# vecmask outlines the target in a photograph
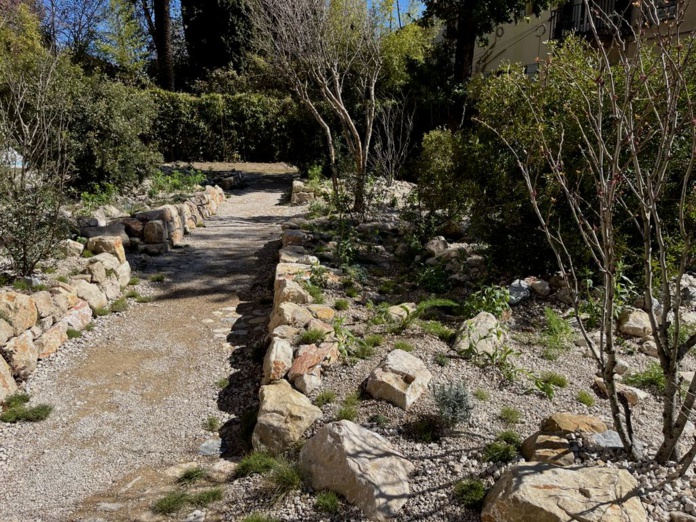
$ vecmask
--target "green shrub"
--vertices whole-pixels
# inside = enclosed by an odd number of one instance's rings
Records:
[[[490,313],[500,319],[503,314],[510,310],[509,303],[509,291],[505,288],[497,286],[489,286],[471,294],[464,303],[462,312],[467,317],[473,317],[479,313],[484,311]]]
[[[414,348],[410,343],[403,341],[395,341],[393,345],[393,349],[396,350],[401,350],[407,352],[411,352],[415,349]]]
[[[215,382],[216,386],[220,389],[224,389],[228,387],[229,385],[229,378],[225,377],[220,379]]]
[[[497,463],[498,462],[511,462],[518,454],[518,449],[514,446],[505,442],[496,440],[486,445],[483,451],[483,460],[487,462]]]
[[[326,334],[324,331],[317,329],[312,329],[303,332],[300,336],[298,341],[300,345],[314,344],[323,340]]]
[[[156,283],[163,282],[166,280],[166,276],[163,274],[152,274],[154,275],[149,276],[148,280],[151,282]]]
[[[338,410],[336,414],[336,420],[344,420],[355,421],[358,415],[358,411],[356,407],[343,404]]]
[[[15,394],[8,396],[2,404],[6,408],[10,409],[24,405],[30,401],[30,397],[27,393],[20,392],[15,393]]]
[[[45,420],[49,416],[53,409],[52,406],[45,404],[39,404],[29,408],[25,403],[21,403],[21,404],[9,407],[0,414],[0,422],[10,423],[25,422],[37,422]]]
[[[144,296],[138,295],[135,299],[137,303],[142,304],[149,303],[155,300],[153,299],[155,298],[148,296]]]
[[[543,358],[550,360],[557,360],[559,356],[562,352],[567,350],[573,334],[571,326],[556,312],[547,306],[544,311],[547,325],[541,337],[541,341],[544,347]]]
[[[593,395],[589,392],[585,390],[580,390],[577,395],[577,401],[588,407],[592,407],[595,403],[595,399]]]
[[[94,255],[90,250],[84,249],[81,255],[82,258],[90,258],[94,257]]]
[[[444,342],[448,342],[452,341],[456,333],[455,331],[447,327],[438,321],[421,321],[419,324],[421,328],[424,332],[437,337]]]
[[[346,288],[345,291],[346,296],[352,298],[356,298],[360,295],[357,289],[356,288],[351,286],[351,287]]]
[[[568,386],[568,381],[566,377],[558,373],[549,371],[550,372],[544,372],[541,377],[542,381],[550,385],[555,386],[559,388],[564,388]]]
[[[276,496],[281,497],[294,490],[300,489],[302,485],[302,478],[298,464],[280,458],[267,476],[267,483],[273,491]]]
[[[316,396],[315,403],[318,407],[322,407],[326,405],[334,402],[336,397],[336,393],[332,390],[323,390]]]
[[[175,169],[171,170],[159,170],[153,174],[150,178],[151,183],[149,193],[152,198],[161,193],[186,192],[191,192],[199,185],[206,181],[206,177],[201,171],[188,169],[182,170]]]
[[[238,477],[244,477],[254,474],[258,474],[262,475],[269,472],[275,466],[277,462],[275,458],[266,452],[253,451],[241,459],[235,471],[235,475]]]
[[[133,289],[130,290],[124,294],[124,297],[128,299],[137,299],[142,296],[140,296],[139,292]]]
[[[69,280],[68,277],[64,276],[58,276],[57,278],[56,276],[56,281],[66,284],[70,281]]]
[[[189,485],[207,478],[207,474],[205,470],[199,466],[194,467],[186,469],[179,477],[177,480],[178,483],[186,485]]]
[[[217,417],[213,416],[209,416],[204,423],[204,429],[207,431],[213,432],[217,432],[220,428],[221,424],[219,419]]]
[[[214,502],[222,500],[224,495],[222,488],[212,488],[195,493],[188,496],[187,501],[191,504],[196,507],[205,507]]]
[[[499,417],[501,421],[508,425],[516,424],[520,422],[522,418],[522,413],[518,410],[513,407],[508,406],[504,406],[499,413]]]
[[[369,346],[374,347],[380,346],[383,344],[384,340],[383,336],[375,334],[371,334],[373,335],[369,335],[364,338],[364,342]]]
[[[337,514],[340,510],[340,500],[337,494],[332,491],[324,491],[318,493],[316,497],[314,507],[317,511],[328,514]]]
[[[343,311],[348,309],[349,307],[349,302],[345,299],[338,299],[334,302],[334,306],[335,310],[339,311]]]
[[[140,283],[140,279],[137,277],[131,277],[128,283],[128,285],[132,286],[136,286]]]
[[[442,265],[438,265],[428,266],[424,266],[421,271],[416,280],[417,285],[425,291],[440,294],[449,290],[451,283],[449,279],[449,274]]]
[[[128,303],[126,297],[121,297],[113,302],[110,307],[110,311],[113,313],[123,312],[128,309]]]
[[[482,389],[478,389],[473,392],[473,396],[477,399],[483,402],[489,400],[490,398],[490,393],[487,391]]]
[[[482,480],[478,479],[469,479],[456,482],[454,489],[454,499],[468,508],[477,509],[481,507],[486,494],[486,489]]]
[[[380,414],[376,414],[369,417],[368,422],[369,422],[373,423],[380,427],[383,428],[389,425],[389,419],[385,416]]]
[[[22,279],[18,279],[14,281],[12,285],[15,290],[22,291],[28,291],[32,288],[30,283]]]
[[[108,316],[111,312],[108,308],[95,308],[93,311],[94,315],[98,317]]]
[[[188,495],[184,492],[171,492],[156,501],[151,508],[154,513],[165,515],[171,515],[181,510],[187,503],[189,499]]]
[[[502,442],[510,445],[514,447],[519,450],[522,445],[522,441],[518,433],[514,431],[510,430],[505,430],[496,436],[496,441]]]
[[[624,377],[624,383],[630,386],[634,386],[640,388],[655,391],[660,393],[664,391],[666,384],[666,380],[662,369],[659,363],[652,361],[644,371],[640,372],[631,373]]]
[[[82,336],[82,332],[79,331],[72,328],[68,328],[66,332],[68,339],[72,339],[79,338]]]
[[[367,359],[371,357],[375,354],[375,348],[363,341],[356,343],[351,353],[351,355],[359,359]]]
[[[450,360],[448,356],[443,353],[439,353],[435,355],[434,359],[437,365],[441,367],[444,367],[449,365],[450,364]]]
[[[441,419],[448,426],[454,426],[458,424],[466,423],[470,418],[473,407],[470,400],[469,392],[466,386],[463,382],[457,382],[434,387],[433,392],[433,398],[439,410]]]

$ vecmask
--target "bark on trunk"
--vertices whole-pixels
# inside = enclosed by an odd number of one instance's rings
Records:
[[[170,0],[154,0],[154,13],[156,33],[155,34],[155,45],[157,54],[158,78],[160,87],[167,90],[174,90],[174,71],[171,32],[171,23]]]
[[[465,82],[471,77],[473,65],[473,61],[476,39],[476,33],[472,14],[467,9],[458,16],[456,35],[454,82],[459,84]]]

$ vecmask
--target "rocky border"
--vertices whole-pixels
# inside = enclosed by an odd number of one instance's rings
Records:
[[[68,339],[68,330],[82,331],[91,321],[95,311],[105,308],[112,302],[120,298],[131,277],[131,267],[127,260],[124,245],[136,250],[152,254],[162,254],[182,241],[185,234],[191,233],[196,227],[204,224],[204,219],[216,213],[218,206],[226,198],[221,187],[207,186],[183,203],[163,206],[147,212],[142,212],[108,225],[86,227],[83,231],[88,240],[86,247],[77,241],[65,240],[56,250],[63,256],[81,256],[85,249],[96,255],[89,258],[87,266],[66,283],[54,282],[50,288],[27,295],[14,291],[0,292],[0,401],[17,392],[37,366],[37,361],[54,355]]]

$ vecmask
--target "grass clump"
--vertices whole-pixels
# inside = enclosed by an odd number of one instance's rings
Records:
[[[349,307],[349,302],[345,299],[338,299],[334,302],[334,306],[335,310],[340,311],[344,311],[348,309]]]
[[[396,350],[401,350],[407,352],[411,352],[415,349],[414,348],[410,343],[403,341],[398,341],[393,344],[393,349]]]
[[[187,503],[190,497],[184,492],[171,492],[156,501],[152,507],[152,511],[157,514],[169,515],[180,511]]]
[[[163,274],[152,274],[148,279],[150,282],[157,283],[163,282],[166,280],[166,276]]]
[[[94,254],[90,251],[86,249],[84,249],[81,255],[81,257],[86,258],[90,258],[94,257]]]
[[[137,299],[142,296],[140,296],[139,292],[133,289],[130,290],[124,294],[125,298],[130,299]]]
[[[265,452],[254,451],[242,458],[235,471],[235,475],[238,477],[243,477],[255,474],[264,475],[273,469],[277,462],[275,458],[269,454]]]
[[[499,415],[499,419],[507,425],[512,425],[516,424],[520,422],[522,418],[522,413],[514,407],[506,406],[501,409]]]
[[[93,311],[94,315],[100,317],[106,316],[110,314],[111,313],[109,309],[101,307],[102,308],[95,308]]]
[[[111,305],[110,309],[112,313],[125,312],[128,308],[128,303],[126,298],[125,297],[121,297],[113,302]]]
[[[471,403],[469,392],[464,382],[457,382],[435,387],[433,390],[433,396],[440,413],[440,417],[445,425],[450,427],[467,422],[470,418],[473,407]]]
[[[423,331],[438,338],[444,342],[448,342],[452,341],[456,333],[455,331],[449,328],[438,321],[421,321],[420,326]]]
[[[666,384],[666,380],[660,364],[656,362],[652,362],[644,371],[629,374],[624,379],[624,383],[630,386],[634,386],[638,388],[659,392],[664,391]]]
[[[68,328],[66,332],[68,339],[74,339],[79,338],[82,336],[82,332],[78,330],[72,328]]]
[[[567,387],[568,383],[567,379],[564,375],[554,372],[544,372],[541,377],[542,382],[559,388],[563,388]]]
[[[359,398],[357,394],[350,394],[344,398],[341,408],[337,412],[336,416],[338,420],[344,420],[355,421],[358,415],[358,410]]]
[[[317,494],[314,506],[317,511],[328,514],[337,514],[340,509],[340,500],[337,494],[332,491],[324,491]]]
[[[445,367],[449,365],[450,364],[450,360],[445,353],[439,353],[435,355],[434,359],[436,364],[441,367]]]
[[[484,402],[490,399],[490,394],[488,391],[481,389],[477,389],[473,392],[473,396],[478,400]]]
[[[484,461],[493,463],[502,462],[511,462],[518,454],[518,449],[516,446],[500,440],[496,440],[484,446],[483,455]]]
[[[455,484],[453,495],[455,500],[466,507],[476,509],[480,508],[483,504],[486,493],[484,482],[479,479],[468,479],[460,481]]]
[[[136,286],[140,283],[140,279],[137,277],[131,277],[128,283],[129,286]]]
[[[368,346],[373,347],[381,346],[383,344],[384,340],[383,336],[382,335],[372,334],[372,335],[365,336],[364,341]]]
[[[383,428],[389,425],[389,419],[385,416],[380,414],[376,414],[369,417],[368,422],[374,423],[375,424],[379,427]]]
[[[209,416],[204,423],[204,430],[212,432],[216,432],[220,429],[221,423],[220,421],[217,417],[213,416]]]
[[[181,476],[177,479],[177,483],[185,485],[190,485],[195,483],[206,478],[207,474],[204,469],[199,466],[195,466],[197,467],[190,468],[184,471]]]
[[[281,459],[276,464],[267,476],[267,484],[277,497],[281,497],[290,492],[301,488],[302,484],[302,478],[299,467],[296,463]]]
[[[589,392],[585,390],[580,390],[576,397],[579,402],[588,407],[591,407],[595,405],[595,399],[593,395]]]
[[[547,325],[541,336],[541,342],[544,347],[542,358],[554,361],[558,359],[561,353],[567,350],[573,333],[572,329],[568,322],[552,309],[547,306],[544,311]]]
[[[87,332],[94,330],[95,326],[95,325],[92,321],[85,326],[84,330],[89,331]]]
[[[219,501],[223,499],[223,490],[220,488],[212,488],[188,495],[187,501],[191,504],[196,507],[205,507],[214,502]]]
[[[146,296],[140,296],[140,295],[135,298],[136,302],[141,304],[145,303],[149,303],[153,301],[154,300],[152,297]]]
[[[27,406],[30,399],[29,395],[22,393],[17,393],[6,398],[2,405],[3,410],[0,414],[0,422],[10,423],[25,422],[38,422],[46,419],[52,411],[53,407],[47,404],[39,404],[35,406]]]
[[[69,280],[67,276],[59,276],[55,279],[59,282],[66,284],[70,281]]]
[[[12,286],[15,290],[22,291],[27,291],[32,289],[30,288],[32,288],[30,283],[24,280],[20,279],[14,281]]]
[[[353,356],[359,359],[367,359],[371,357],[375,354],[375,348],[363,341],[361,342],[357,342],[351,354]]]
[[[437,441],[442,437],[443,431],[443,424],[441,418],[433,415],[427,415],[419,418],[412,422],[406,424],[405,429],[407,436],[417,441],[425,443],[431,443]]]
[[[323,340],[326,334],[324,331],[317,329],[311,329],[302,333],[299,339],[299,344],[305,345],[310,344],[314,344]]]
[[[345,292],[346,296],[352,298],[356,298],[360,295],[359,294],[358,290],[353,286],[351,286],[347,288],[346,287]]]
[[[318,304],[324,304],[325,300],[322,290],[320,287],[310,284],[305,284],[304,287],[305,289],[313,299],[313,303]]]
[[[336,393],[332,390],[324,390],[319,393],[314,401],[316,406],[321,407],[334,402],[336,398]]]
[[[522,442],[521,438],[518,433],[512,430],[505,430],[496,436],[496,441],[505,443],[515,447],[518,451],[522,446]]]
[[[216,386],[220,389],[224,389],[228,387],[229,385],[229,378],[225,377],[220,379],[215,382]]]

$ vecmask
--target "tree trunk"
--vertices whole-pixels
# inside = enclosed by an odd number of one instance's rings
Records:
[[[457,85],[465,82],[471,77],[473,65],[473,60],[477,35],[476,34],[473,19],[473,14],[468,10],[464,10],[460,14],[457,20],[454,73],[454,80]]]
[[[157,54],[158,76],[158,81],[161,88],[168,90],[174,90],[174,70],[171,31],[171,23],[170,0],[154,0],[154,19],[156,32],[155,37],[155,45]]]

